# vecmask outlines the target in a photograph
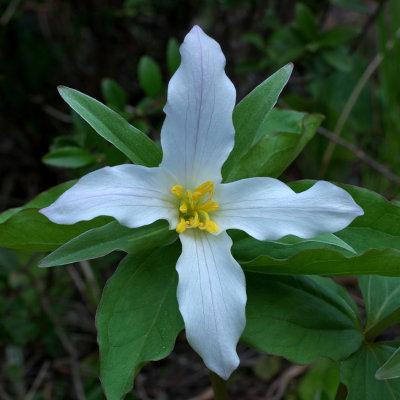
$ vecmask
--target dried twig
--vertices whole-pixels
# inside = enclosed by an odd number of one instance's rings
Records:
[[[336,135],[323,127],[319,127],[317,131],[318,133],[327,138],[333,143],[337,144],[345,148],[357,156],[361,160],[384,176],[391,181],[400,186],[400,177],[391,172],[388,168],[378,162],[369,156],[363,151],[356,146],[348,142],[339,136]]]
[[[307,365],[301,366],[299,365],[295,365],[290,367],[276,380],[272,384],[269,388],[265,397],[269,400],[278,400],[282,399],[286,391],[288,385],[292,379],[298,376],[303,374],[311,365]]]
[[[333,133],[336,137],[340,136],[357,100],[366,84],[377,69],[384,58],[384,53],[378,53],[370,63],[355,86],[342,111],[339,117],[334,130]],[[321,168],[319,175],[320,179],[324,177],[336,146],[336,142],[331,141],[328,146],[323,156]],[[391,51],[395,43],[393,39],[386,43],[386,50]],[[395,41],[400,37],[400,27],[395,34]]]
[[[33,399],[33,398],[45,377],[51,362],[47,361],[45,362],[44,362],[39,371],[30,389],[24,398],[24,400],[29,400]]]

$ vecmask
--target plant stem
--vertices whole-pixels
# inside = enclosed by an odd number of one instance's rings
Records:
[[[229,400],[229,399],[226,386],[226,381],[221,378],[216,374],[214,372],[210,371],[210,378],[212,386],[214,393],[214,399],[217,400]]]

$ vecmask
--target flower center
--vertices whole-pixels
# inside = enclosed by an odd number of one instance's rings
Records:
[[[208,213],[218,209],[218,203],[213,201],[212,200],[214,193],[214,184],[212,181],[208,181],[195,188],[193,192],[189,190],[184,191],[183,186],[179,185],[173,186],[172,191],[180,200],[179,210],[180,214],[180,221],[176,228],[177,233],[181,233],[190,228],[198,228],[213,233],[217,232],[219,229],[215,222],[211,221]]]

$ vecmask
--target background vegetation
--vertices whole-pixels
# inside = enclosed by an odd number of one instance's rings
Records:
[[[134,0],[116,1],[3,0],[0,5],[0,210],[21,206],[43,190],[101,167],[125,162],[125,157],[93,132],[60,98],[56,90],[57,84],[73,87],[107,104],[157,141],[163,118],[162,107],[165,102],[167,82],[179,64],[178,46],[192,25],[198,24],[220,43],[227,58],[227,73],[236,86],[239,100],[269,75],[291,60],[295,65],[294,73],[280,100],[280,107],[323,114],[325,118],[317,133],[300,156],[281,178],[286,181],[309,178],[351,183],[374,190],[390,199],[400,200],[400,81],[398,77],[400,58],[400,3],[396,0],[326,0],[316,1],[270,0],[213,0],[181,1]],[[0,400],[77,399],[97,400],[104,398],[98,380],[98,353],[94,323],[95,312],[103,286],[122,256],[115,253],[100,260],[47,269],[36,268],[42,253],[0,249]],[[243,346],[240,350],[242,365],[228,386],[234,398],[304,400],[334,398],[337,371],[325,365],[314,370],[303,366],[295,366],[278,357],[267,357]],[[131,399],[212,399],[207,372],[181,335],[174,351],[166,360],[146,366],[138,377]],[[356,279],[342,279],[356,300],[361,299]]]

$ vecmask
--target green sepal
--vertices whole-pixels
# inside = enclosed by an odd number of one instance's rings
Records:
[[[106,255],[115,250],[120,250],[129,253],[136,253],[163,246],[171,243],[177,239],[177,235],[176,231],[170,230],[167,221],[160,220],[152,224],[137,228],[128,228],[121,225],[116,221],[111,222],[106,225],[85,232],[66,243],[39,262],[39,266],[46,267],[69,264],[74,262],[96,258]]]
[[[76,90],[61,86],[58,89],[62,97],[70,106],[75,111],[101,136],[105,139],[110,142],[129,158],[134,163],[151,167],[157,166],[161,162],[162,154],[160,149],[142,132],[131,125],[117,113],[98,101]]]

